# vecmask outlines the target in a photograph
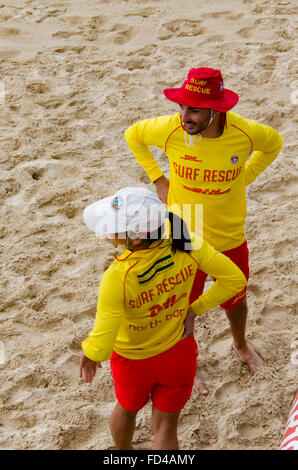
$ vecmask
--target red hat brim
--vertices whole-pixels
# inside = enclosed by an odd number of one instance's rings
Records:
[[[163,91],[166,98],[178,104],[185,106],[196,108],[210,108],[220,112],[224,112],[228,111],[234,107],[238,103],[239,99],[238,94],[228,89],[223,89],[223,96],[219,99],[215,100],[209,99],[204,95],[194,96],[192,93],[191,95],[185,92],[184,88],[170,88]]]

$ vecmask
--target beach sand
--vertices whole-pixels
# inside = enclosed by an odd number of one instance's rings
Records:
[[[250,251],[249,312],[246,337],[268,363],[254,376],[231,350],[231,335],[225,314],[219,307],[197,319],[195,327],[201,373],[210,390],[207,397],[192,396],[181,414],[179,430],[180,449],[279,449],[297,384],[298,326],[297,321],[296,260],[297,255],[295,137],[297,126],[297,11],[294,0],[237,0],[198,2],[187,0],[90,0],[86,1],[14,0],[0,3],[0,254],[1,258],[0,337],[5,353],[0,369],[0,449],[110,449],[113,445],[109,429],[109,417],[116,401],[108,361],[98,371],[92,384],[84,384],[79,378],[80,344],[92,328],[96,310],[98,287],[102,274],[115,257],[116,249],[98,239],[83,225],[82,212],[86,205],[125,186],[136,185],[154,189],[143,169],[137,164],[124,139],[125,129],[138,120],[176,112],[177,106],[164,98],[163,88],[181,85],[190,67],[207,66],[221,69],[226,86],[241,95],[235,111],[247,117],[272,126],[283,135],[284,145],[279,157],[247,190],[248,213],[246,231]],[[141,443],[152,439],[151,422],[151,404],[147,405],[138,415],[134,442]],[[167,176],[169,163],[161,151],[153,152]]]

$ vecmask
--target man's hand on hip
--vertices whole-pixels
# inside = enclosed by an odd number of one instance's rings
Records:
[[[169,186],[169,179],[164,176],[162,176],[155,181],[154,182],[156,188],[157,194],[161,201],[166,205],[167,205],[167,201]]]

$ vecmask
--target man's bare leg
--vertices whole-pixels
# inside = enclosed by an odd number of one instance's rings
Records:
[[[179,420],[180,411],[173,413],[168,413],[162,412],[153,407],[152,408],[152,426],[154,434],[154,439],[152,449],[157,450],[178,450],[179,446],[177,434],[178,418]]]
[[[117,402],[117,403],[111,415],[110,420],[110,427],[112,436],[117,450],[129,450],[133,449],[132,444],[132,440],[134,432],[137,412],[128,411],[124,408]]]
[[[248,312],[246,299],[244,299],[238,306],[231,310],[225,310],[228,319],[229,319],[233,340],[232,346],[233,350],[237,353],[241,360],[246,363],[252,372],[255,373],[259,369],[265,366],[266,364],[260,356],[247,344],[245,336],[246,321]]]

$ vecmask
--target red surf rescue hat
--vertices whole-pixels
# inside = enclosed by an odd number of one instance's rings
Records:
[[[210,108],[220,112],[225,112],[230,110],[237,104],[239,97],[235,92],[224,88],[222,75],[220,70],[204,67],[189,70],[187,79],[180,88],[170,88],[164,90],[164,95],[170,100],[181,105],[196,108]]]

